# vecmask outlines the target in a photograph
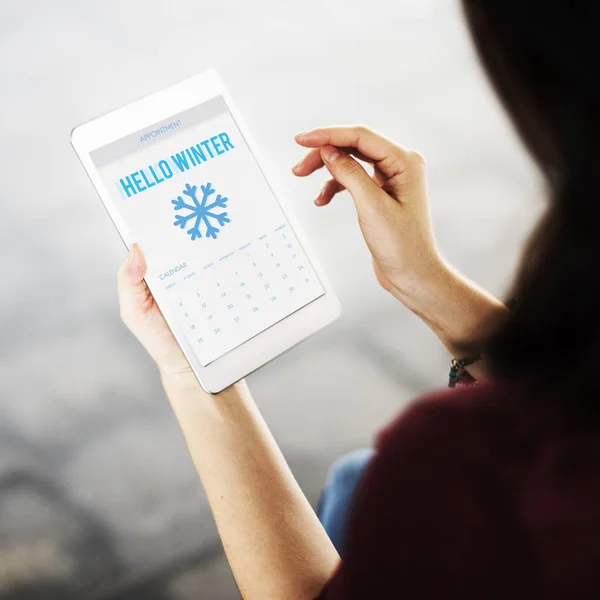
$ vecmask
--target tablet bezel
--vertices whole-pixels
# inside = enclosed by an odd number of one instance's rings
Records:
[[[282,186],[259,152],[243,120],[216,71],[211,69],[138,100],[107,114],[74,128],[71,134],[71,143],[127,248],[134,242],[127,227],[101,179],[90,157],[92,151],[217,96],[222,96],[248,146],[280,204]],[[336,319],[340,312],[339,303],[324,273],[297,224],[283,205],[284,212],[321,282],[325,290],[325,294],[207,365],[202,366],[192,347],[179,327],[174,316],[170,314],[166,298],[162,297],[161,290],[156,290],[155,299],[168,324],[202,387],[209,393],[218,393],[310,336]]]

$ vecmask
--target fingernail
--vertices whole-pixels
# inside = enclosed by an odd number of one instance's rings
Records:
[[[315,198],[315,203],[324,195],[326,187],[326,185],[324,185],[320,190],[316,197]]]
[[[292,171],[296,171],[302,164],[304,160],[305,159],[302,159],[292,167]]]
[[[131,247],[129,252],[127,261],[129,265],[133,264],[133,263],[135,259],[137,248],[137,244],[133,243]]]
[[[295,135],[295,138],[304,137],[310,133],[310,130],[306,130],[301,132],[300,132]]]
[[[332,163],[336,161],[342,154],[340,150],[333,146],[324,146],[322,149],[322,153],[326,161]]]

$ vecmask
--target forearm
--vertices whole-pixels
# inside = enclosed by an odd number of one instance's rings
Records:
[[[424,321],[440,339],[453,357],[461,357],[473,354],[478,354],[481,350],[481,341],[508,316],[508,308],[499,300],[445,264],[438,267],[436,276],[431,278],[431,284],[401,293],[392,289],[392,293]],[[485,362],[479,361],[466,368],[477,381],[486,380],[487,372]]]
[[[273,598],[308,599],[315,598],[333,572],[339,560],[338,555],[293,476],[244,383],[237,384],[215,397],[203,392],[190,373],[187,379],[163,375],[163,382],[210,503],[232,571],[245,600]]]

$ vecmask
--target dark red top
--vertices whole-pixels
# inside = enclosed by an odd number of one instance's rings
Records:
[[[347,533],[344,560],[319,598],[331,600],[399,598],[404,600],[427,599],[438,600],[575,599],[600,598],[600,427],[581,419],[565,419],[553,408],[532,401],[506,387],[481,385],[433,393],[414,403],[378,436],[378,453],[363,478],[352,508]]]

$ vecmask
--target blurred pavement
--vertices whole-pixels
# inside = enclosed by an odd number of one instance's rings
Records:
[[[221,551],[207,503],[151,362],[119,321],[114,275],[125,254],[123,246],[68,142],[71,127],[211,66],[221,73],[263,152],[271,160],[289,193],[285,200],[305,230],[342,300],[345,315],[338,323],[251,376],[249,383],[302,488],[314,503],[330,462],[342,452],[370,443],[375,432],[419,392],[444,384],[450,359],[435,337],[412,315],[377,287],[349,196],[343,195],[327,208],[317,209],[311,203],[325,176],[294,181],[289,169],[303,154],[292,139],[295,132],[323,124],[364,123],[421,152],[427,158],[434,223],[440,247],[458,269],[500,295],[509,281],[525,235],[539,210],[541,191],[536,175],[479,69],[456,2],[447,0],[303,1],[143,1],[4,0],[0,6],[0,165],[2,281],[0,303],[0,598],[61,598],[230,599],[238,596]]]

